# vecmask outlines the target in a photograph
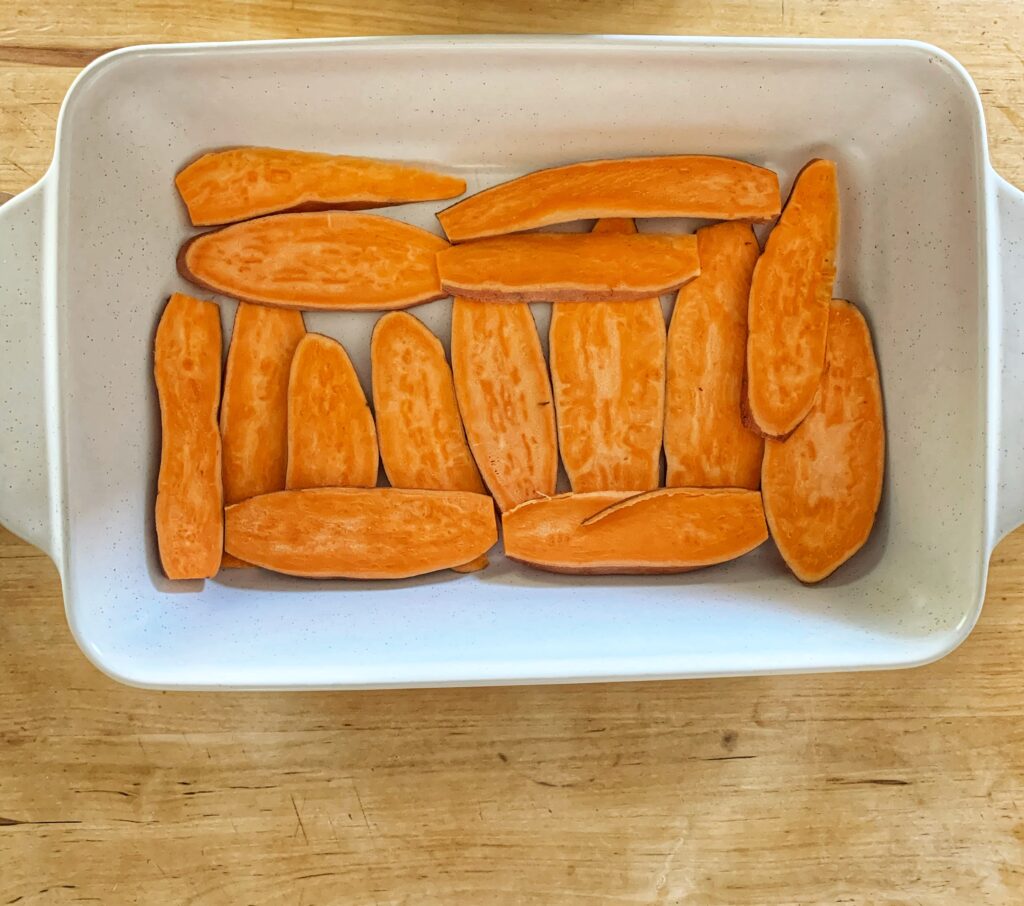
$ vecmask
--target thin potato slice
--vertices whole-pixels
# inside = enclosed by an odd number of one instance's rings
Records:
[[[485,239],[444,249],[436,257],[443,291],[476,301],[497,302],[572,301],[581,302],[640,301],[678,288],[700,273],[696,239],[693,235],[535,233]]]
[[[773,539],[793,573],[803,582],[812,583],[824,579],[861,548],[870,535],[880,500],[883,481],[885,437],[881,389],[868,326],[859,311],[847,301],[835,300],[831,304],[825,374],[811,411],[786,441],[768,440],[761,474],[765,508]]]
[[[747,336],[747,309],[752,273],[760,250],[752,229],[748,224],[724,223],[701,228],[697,234],[702,274],[678,292],[668,335],[667,376],[664,443],[667,463],[666,485],[672,487],[734,487],[758,489],[764,439],[744,426],[741,412]]]
[[[442,298],[436,264],[436,253],[448,246],[443,239],[416,227],[378,215],[333,211],[329,212],[283,214],[263,217],[204,233],[184,243],[178,255],[178,270],[184,278],[197,285],[250,302],[307,310],[382,310],[404,308]]]
[[[484,554],[498,538],[491,498],[467,492],[395,489],[322,488],[274,493],[254,498],[226,509],[225,545],[228,552],[247,561],[277,572],[306,577],[370,579],[399,579],[458,566]]]
[[[251,497],[284,489],[287,469],[287,412],[289,375],[295,351],[306,334],[301,313],[241,303],[236,311],[227,361],[220,425],[224,451],[223,472],[225,505],[230,505]]]
[[[225,505],[230,505],[253,496],[284,489],[287,460],[287,405],[288,377],[294,351],[306,333],[301,312],[270,308],[242,302],[236,311],[228,355],[220,414],[220,426],[223,448],[223,480]],[[241,568],[249,565],[225,554],[221,568]]]
[[[456,399],[452,374],[440,342],[417,318],[402,312],[393,312],[380,317],[374,329],[371,345],[374,403],[381,456],[388,479],[393,487],[469,491],[483,494],[486,490],[466,439]],[[457,572],[474,572],[489,565],[485,555],[452,569]]]
[[[218,305],[175,293],[166,305],[157,330],[154,351],[154,373],[160,406],[162,438],[155,516],[159,553],[163,569],[169,579],[196,579],[214,576],[219,568],[223,546],[223,498],[221,472],[221,441],[216,419],[220,400],[222,340]]]
[[[350,156],[261,147],[237,147],[204,154],[177,173],[175,183],[195,226],[221,225],[274,213],[337,209],[356,210],[411,202],[452,198],[465,192],[466,184],[462,179],[397,162]]]
[[[455,242],[542,227],[575,220],[630,217],[687,217],[711,219],[765,221],[778,215],[780,203],[778,177],[773,171],[733,159],[694,155],[681,155],[589,161],[537,171],[475,194],[436,215],[450,240]]]
[[[471,450],[482,475],[500,509],[505,510],[531,498],[554,494],[558,463],[557,440],[549,376],[533,316],[527,304],[494,305],[455,298],[452,316],[452,360],[456,395]]]
[[[552,384],[557,413],[558,439],[563,464],[574,491],[623,490],[645,491],[658,487],[665,397],[665,364],[666,328],[660,300],[656,297],[640,301],[602,303],[558,302],[553,305],[549,333],[549,352]],[[593,232],[636,233],[634,221],[610,219],[597,222]]]
[[[311,332],[299,343],[292,361],[288,386],[287,427],[288,450],[286,488],[291,489],[326,487],[373,487],[377,484],[378,464],[378,447],[374,421],[357,375],[343,346],[330,338]]]
[[[791,433],[809,412],[821,379],[824,362],[829,309],[835,278],[835,262],[839,231],[839,207],[835,162],[815,159],[800,172],[777,226],[772,231],[754,270],[749,301],[745,407],[748,424],[767,436],[781,438]]]
[[[562,495],[544,500],[529,501],[502,515],[505,556],[547,571],[574,574],[651,574],[684,572],[734,559],[754,549],[768,538],[760,493],[741,489],[697,489],[665,488],[638,495],[627,492],[598,492]]]
[[[441,342],[418,320],[407,313],[395,312],[381,316],[374,329],[371,344],[373,395],[382,462],[390,483],[393,487],[486,492],[466,439],[456,399],[453,378]]]

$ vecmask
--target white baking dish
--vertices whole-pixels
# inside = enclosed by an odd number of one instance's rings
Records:
[[[71,88],[61,113],[53,166],[40,183],[0,209],[0,316],[3,344],[0,518],[52,556],[62,576],[69,623],[82,649],[103,670],[124,682],[157,687],[321,688],[674,677],[906,666],[938,658],[963,641],[979,614],[991,547],[1024,517],[1024,196],[989,169],[980,99],[965,71],[940,49],[912,42],[651,38],[497,38],[344,40],[140,47],[108,54],[87,68]],[[785,192],[798,166],[815,155],[839,160],[843,208],[838,293],[865,308],[874,331],[888,409],[888,474],[879,522],[868,546],[824,584],[805,588],[788,574],[770,545],[732,565],[675,577],[558,578],[494,558],[486,572],[383,583],[305,581],[244,569],[198,584],[165,581],[157,564],[152,518],[159,424],[151,371],[151,341],[159,310],[170,291],[187,288],[175,273],[175,254],[189,227],[172,187],[173,172],[203,149],[251,143],[440,162],[466,175],[471,191],[529,169],[586,158],[684,152],[736,155],[780,170]],[[368,345],[374,314],[315,314],[307,325],[344,341],[368,389]],[[450,303],[444,300],[415,312],[446,337]],[[390,213],[432,226],[434,204],[391,209]]]

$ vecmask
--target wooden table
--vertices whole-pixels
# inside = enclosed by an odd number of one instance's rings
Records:
[[[57,574],[47,558],[0,529],[0,903],[293,904],[687,903],[692,904],[861,903],[1024,903],[1024,682],[1024,531],[1008,538],[993,555],[987,605],[978,627],[962,648],[938,664],[909,672],[602,686],[325,694],[155,694],[116,686],[87,664],[67,633]],[[58,105],[79,68],[108,48],[140,42],[401,33],[541,31],[912,37],[935,42],[954,52],[973,74],[985,101],[993,163],[1009,178],[1024,185],[1024,11],[1019,0],[652,0],[637,2],[550,0],[444,0],[432,5],[383,0],[371,4],[309,0],[191,4],[157,0],[12,0],[0,6],[0,191],[19,192],[41,176],[50,160]]]

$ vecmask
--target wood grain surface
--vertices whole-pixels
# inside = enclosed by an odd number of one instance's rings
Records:
[[[0,903],[211,904],[818,904],[1018,904],[1024,902],[1024,682],[1024,531],[1006,539],[993,556],[985,611],[975,632],[957,652],[933,666],[906,672],[602,686],[329,694],[160,694],[119,687],[88,665],[68,635],[56,571],[44,556],[0,529]],[[599,32],[912,37],[939,43],[968,66],[984,97],[993,162],[1011,180],[1024,185],[1024,11],[1019,0],[508,0],[357,3],[323,0],[189,4],[164,0],[13,0],[0,6],[0,192],[20,192],[48,167],[60,100],[79,68],[107,49],[137,42],[444,32]]]

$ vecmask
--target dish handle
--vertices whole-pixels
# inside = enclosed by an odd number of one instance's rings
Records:
[[[995,530],[994,541],[999,540],[1024,522],[1024,193],[997,174],[992,172],[1000,243],[996,256],[995,268],[1001,308],[1001,370],[998,377],[1001,405],[999,413],[997,472],[998,491],[996,501]]]
[[[44,372],[43,237],[44,202],[48,190],[44,179],[10,200],[0,194],[0,346],[2,361],[0,376],[0,522],[22,538],[53,554],[46,421],[46,376]]]

